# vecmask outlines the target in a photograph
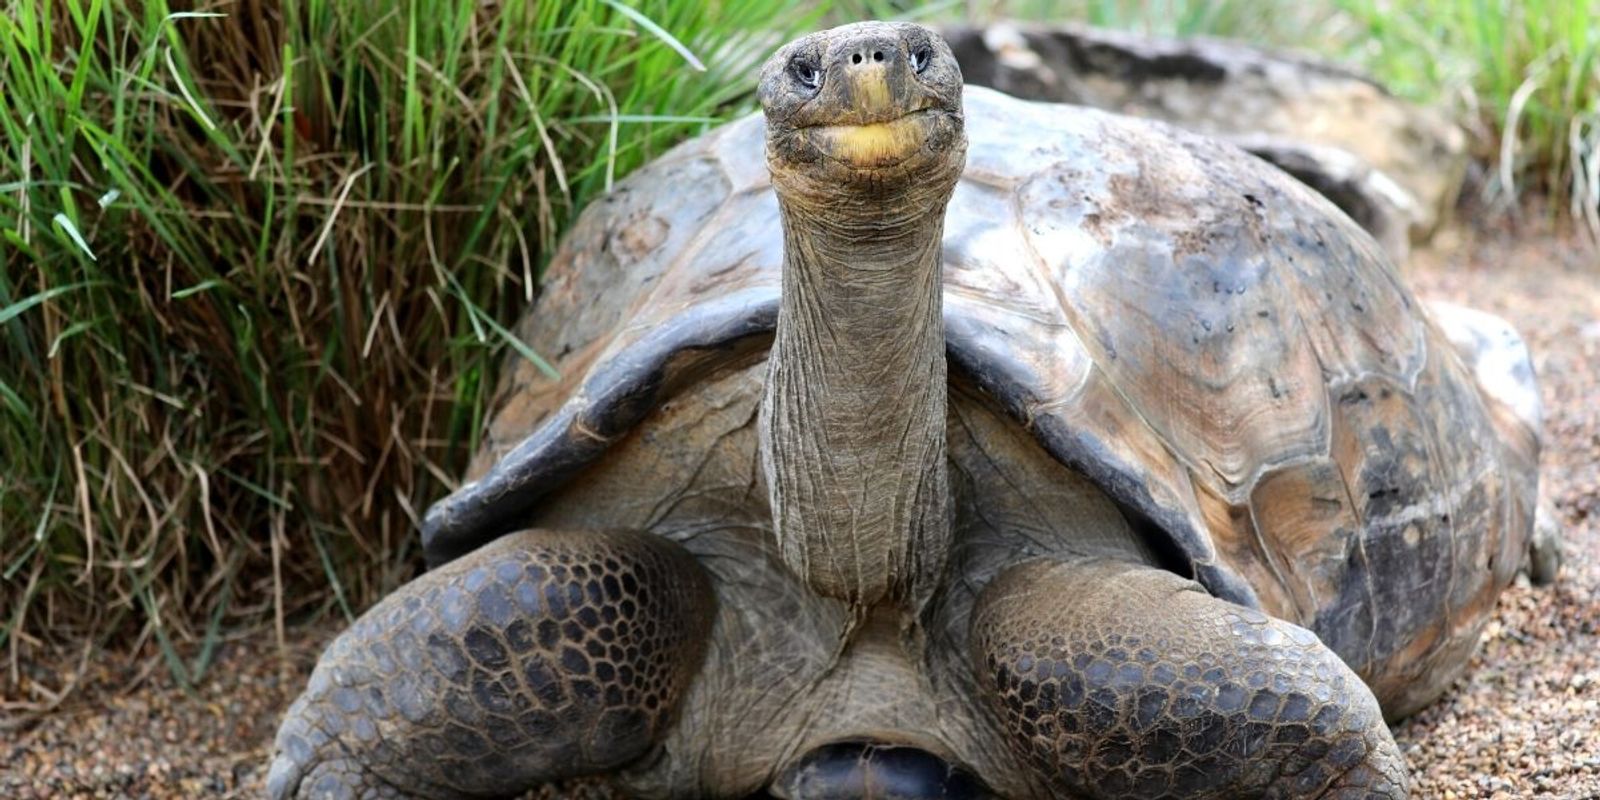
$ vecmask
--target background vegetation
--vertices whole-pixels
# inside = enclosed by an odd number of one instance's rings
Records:
[[[1600,3],[1595,0],[1313,0],[1301,3],[1219,0],[1003,0],[997,3],[968,3],[964,12],[979,19],[1007,17],[1041,21],[1065,16],[1099,26],[1178,36],[1213,35],[1308,52],[1365,69],[1402,97],[1450,108],[1470,134],[1486,176],[1481,189],[1494,207],[1516,212],[1532,197],[1555,201],[1538,205],[1584,224],[1600,244],[1600,86]]]
[[[751,70],[779,38],[815,24],[815,12],[778,13],[764,0],[656,4],[649,18],[614,0],[350,2],[247,0],[198,14],[131,0],[21,1],[0,16],[0,228],[6,255],[0,282],[0,566],[4,641],[12,658],[43,643],[153,640],[181,676],[204,670],[213,645],[231,632],[358,609],[412,573],[420,507],[443,492],[471,446],[508,324],[531,298],[546,251],[578,207],[641,161],[742,107]]]
[[[895,15],[941,20],[1046,14],[1159,33],[1221,35],[1308,49],[1366,66],[1407,96],[1453,105],[1477,137],[1493,193],[1510,208],[1526,191],[1556,198],[1576,217],[1594,220],[1600,187],[1600,14],[1589,0],[1276,3],[1273,14],[1242,0],[961,3],[608,0],[408,0],[391,4],[309,0],[238,0],[177,9],[157,0],[6,0],[0,25],[0,635],[15,680],[19,662],[58,647],[153,646],[181,679],[203,672],[218,641],[359,609],[416,570],[415,523],[425,504],[445,492],[473,445],[501,353],[539,361],[505,331],[534,293],[542,263],[577,210],[628,170],[683,138],[749,109],[751,70],[777,42],[829,21]]]

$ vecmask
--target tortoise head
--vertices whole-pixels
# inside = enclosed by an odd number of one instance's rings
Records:
[[[768,125],[766,158],[779,196],[815,207],[857,199],[886,200],[905,189],[937,199],[942,208],[964,165],[966,145],[962,114],[962,76],[946,41],[928,29],[911,23],[865,22],[819,32],[787,44],[768,60],[761,73],[759,92]],[[897,201],[892,208],[901,212],[918,210],[920,204]]]

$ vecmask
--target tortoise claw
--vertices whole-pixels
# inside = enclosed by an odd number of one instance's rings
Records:
[[[1565,560],[1564,546],[1560,524],[1553,507],[1541,498],[1536,507],[1534,524],[1525,559],[1524,569],[1532,584],[1539,586],[1553,585],[1558,579],[1561,567]]]

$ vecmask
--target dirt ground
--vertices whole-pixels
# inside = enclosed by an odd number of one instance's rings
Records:
[[[1550,235],[1475,234],[1464,229],[1447,232],[1438,243],[1414,257],[1409,277],[1421,296],[1453,299],[1507,316],[1525,334],[1535,353],[1546,405],[1547,442],[1543,477],[1566,536],[1567,562],[1557,587],[1514,586],[1504,595],[1469,674],[1444,699],[1397,727],[1396,734],[1414,770],[1415,798],[1600,798],[1600,257],[1574,240]],[[290,630],[288,663],[282,662],[271,634],[226,646],[202,684],[187,692],[175,686],[153,652],[67,663],[25,665],[21,686],[0,677],[0,798],[258,797],[277,717],[303,683],[329,628]],[[69,671],[81,671],[78,690],[50,715],[36,719],[19,711],[19,704],[38,701],[27,676],[53,686]]]

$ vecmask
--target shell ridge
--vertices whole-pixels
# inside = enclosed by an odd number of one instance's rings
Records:
[[[515,529],[541,498],[605,449],[608,443],[628,431],[657,406],[669,375],[664,374],[673,356],[690,349],[715,350],[752,336],[768,333],[776,327],[777,287],[758,285],[692,308],[689,312],[672,317],[629,345],[626,358],[599,358],[577,392],[550,417],[496,463],[481,479],[462,487],[433,505],[424,519],[422,535],[428,562],[435,567]]]

